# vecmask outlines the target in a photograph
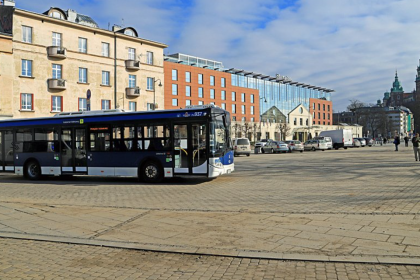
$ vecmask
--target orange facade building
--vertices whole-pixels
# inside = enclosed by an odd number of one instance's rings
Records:
[[[323,99],[310,98],[310,112],[312,115],[312,120],[314,125],[332,125],[333,123],[333,116],[332,101],[330,101]]]

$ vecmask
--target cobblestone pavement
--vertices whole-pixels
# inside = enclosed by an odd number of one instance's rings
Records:
[[[376,279],[380,280],[393,279],[420,279],[420,266],[385,265],[315,262],[287,261],[193,255],[148,252],[100,247],[45,242],[4,239],[0,238],[0,248],[2,248],[0,262],[0,279],[16,280],[27,279],[126,279],[212,279],[216,280],[223,279],[314,279]]]
[[[176,270],[202,255],[199,266],[211,268],[222,267],[227,271],[234,262],[236,271],[246,274],[249,279],[272,279],[275,275],[282,279],[343,279],[375,278],[382,279],[419,279],[418,269],[410,264],[420,264],[420,163],[414,161],[412,148],[401,147],[400,152],[394,152],[392,145],[333,151],[288,154],[261,154],[236,158],[236,172],[213,180],[195,179],[173,179],[158,185],[139,184],[135,179],[79,177],[69,178],[46,178],[38,182],[30,182],[13,175],[0,175],[0,238],[1,249],[18,252],[14,266],[8,266],[0,251],[0,280],[11,271],[21,271],[30,279],[35,279],[23,268],[26,262],[25,254],[31,250],[38,257],[43,243],[12,240],[16,238],[172,252],[194,253],[198,255],[184,255],[144,252],[106,248],[48,243],[53,252],[74,249],[91,252],[100,259],[99,263],[108,263],[107,254],[114,252],[135,259],[141,256],[154,259],[160,256],[169,262],[161,270]],[[148,275],[153,279],[210,279],[209,275],[201,276],[202,269],[196,269],[201,273],[167,274],[161,278],[154,274]],[[69,268],[65,254],[53,253],[47,257],[62,263],[63,272]],[[106,270],[116,273],[120,267],[109,265]],[[100,279],[98,275],[86,274],[84,278]],[[147,273],[154,271],[145,261]],[[268,270],[276,274],[254,274]],[[375,266],[356,262],[377,263]],[[17,244],[25,244],[19,252]],[[246,279],[241,273],[236,279]],[[220,274],[210,276],[220,279]],[[393,264],[386,267],[380,263]],[[327,261],[322,263],[306,261]]]

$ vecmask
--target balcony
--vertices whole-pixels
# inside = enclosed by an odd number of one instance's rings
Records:
[[[66,89],[66,81],[63,79],[48,79],[48,87],[49,89],[62,90]]]
[[[66,48],[64,48],[57,46],[49,46],[48,48],[47,46],[47,51],[48,57],[61,58],[66,58]]]
[[[125,62],[125,66],[127,70],[139,70],[140,68],[140,61],[134,60],[126,60]]]
[[[126,88],[126,96],[129,97],[136,97],[140,96],[140,89],[139,87],[135,87],[131,88],[130,87]]]

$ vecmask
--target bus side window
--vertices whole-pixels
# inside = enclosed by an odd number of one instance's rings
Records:
[[[32,143],[33,139],[32,130],[28,129],[20,129],[16,131],[16,152],[32,152],[32,147],[33,147]]]
[[[142,126],[138,126],[137,129],[137,150],[143,150],[143,128]]]

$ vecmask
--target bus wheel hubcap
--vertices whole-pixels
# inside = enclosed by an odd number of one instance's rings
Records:
[[[29,175],[33,177],[34,176],[36,176],[38,172],[37,171],[37,165],[33,164],[31,164],[28,169],[28,171]]]
[[[157,172],[157,168],[154,166],[147,166],[145,170],[146,176],[150,178],[152,178],[156,176]]]

